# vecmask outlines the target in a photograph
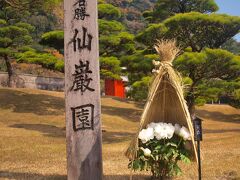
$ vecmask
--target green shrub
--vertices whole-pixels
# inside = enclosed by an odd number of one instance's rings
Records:
[[[61,59],[60,59],[49,53],[37,53],[34,51],[28,51],[21,53],[17,53],[15,56],[17,62],[20,63],[30,63],[42,65],[42,67],[50,69],[55,70],[62,72],[64,72],[64,61]]]
[[[129,91],[130,95],[134,100],[139,101],[143,101],[147,99],[149,86],[150,86],[150,83],[152,79],[151,77],[147,76],[148,77],[143,77],[140,81],[136,81],[132,86],[132,90]]]
[[[203,98],[199,98],[201,97],[197,98],[195,101],[195,104],[198,106],[203,106],[207,101]]]

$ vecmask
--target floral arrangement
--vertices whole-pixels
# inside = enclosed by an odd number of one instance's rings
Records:
[[[181,170],[178,165],[178,161],[182,161],[186,163],[190,163],[190,155],[191,155],[189,147],[189,140],[191,140],[191,135],[187,128],[182,126],[182,127],[178,124],[174,125],[170,123],[152,123],[148,124],[146,129],[142,129],[139,134],[138,138],[139,138],[138,144],[137,157],[133,160],[131,160],[128,167],[134,170],[150,170],[154,178],[158,178],[160,179],[164,177],[170,177],[176,175],[181,175]]]

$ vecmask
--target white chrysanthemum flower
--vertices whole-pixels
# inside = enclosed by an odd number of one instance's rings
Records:
[[[149,157],[151,154],[151,150],[147,148],[143,149],[145,148],[142,148],[143,151],[145,156]]]
[[[189,131],[186,127],[182,127],[180,130],[179,135],[180,136],[185,140],[191,140],[191,136]]]
[[[156,127],[154,129],[154,134],[157,140],[164,139],[168,139],[172,138],[173,135],[175,130],[174,126],[170,123],[166,124],[168,123],[158,123]]]
[[[154,129],[154,136],[155,136],[157,140],[163,139],[163,125],[161,124],[157,124],[157,125]]]
[[[174,125],[175,129],[175,134],[179,135],[181,127],[179,124],[176,124]]]
[[[162,126],[166,123],[160,122],[158,123],[156,124]]]
[[[144,129],[140,131],[139,134],[138,138],[144,143],[146,143],[147,142],[146,137],[145,133],[146,135],[146,129]]]
[[[146,126],[148,127],[146,128],[153,128],[154,129],[157,125],[159,123],[152,122]]]
[[[171,139],[175,131],[175,129],[173,125],[171,124],[173,123],[169,123],[167,124],[166,125],[166,130],[167,138],[170,139]]]
[[[154,133],[153,128],[149,128],[141,130],[139,134],[139,139],[143,142],[141,143],[145,143],[154,138]]]

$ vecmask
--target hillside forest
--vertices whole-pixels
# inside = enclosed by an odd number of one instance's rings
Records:
[[[152,60],[161,60],[155,51],[153,47],[157,39],[176,39],[178,45],[182,51],[174,62],[174,67],[182,74],[185,95],[190,111],[193,112],[195,105],[202,105],[206,103],[216,103],[220,101],[236,107],[240,107],[240,42],[235,41],[234,36],[240,32],[240,17],[217,13],[218,7],[214,0],[102,0],[98,0],[98,14],[100,57],[100,73],[102,82],[106,79],[120,79],[121,75],[128,76],[129,81],[128,86],[130,87],[127,96],[132,99],[138,101],[142,101],[146,100],[149,86],[153,75],[151,70],[153,69]],[[63,41],[64,37],[63,26],[63,0],[0,0],[0,71],[6,71],[8,74],[8,86],[11,86],[18,73],[24,73],[41,75],[46,76],[58,76],[62,77],[64,72],[64,45]]]

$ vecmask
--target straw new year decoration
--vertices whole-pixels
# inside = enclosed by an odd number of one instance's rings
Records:
[[[176,40],[161,40],[156,43],[155,48],[160,57],[160,61],[153,61],[155,68],[153,72],[155,75],[150,88],[147,101],[145,105],[144,110],[141,117],[138,131],[133,139],[130,144],[126,152],[126,156],[131,160],[135,159],[138,148],[138,138],[139,132],[152,122],[158,123],[159,122],[163,122],[175,124],[179,124],[188,128],[191,135],[191,151],[195,158],[197,157],[196,149],[194,139],[194,132],[189,111],[183,94],[183,86],[181,77],[179,73],[173,69],[172,63],[179,53],[180,49],[176,45]]]

